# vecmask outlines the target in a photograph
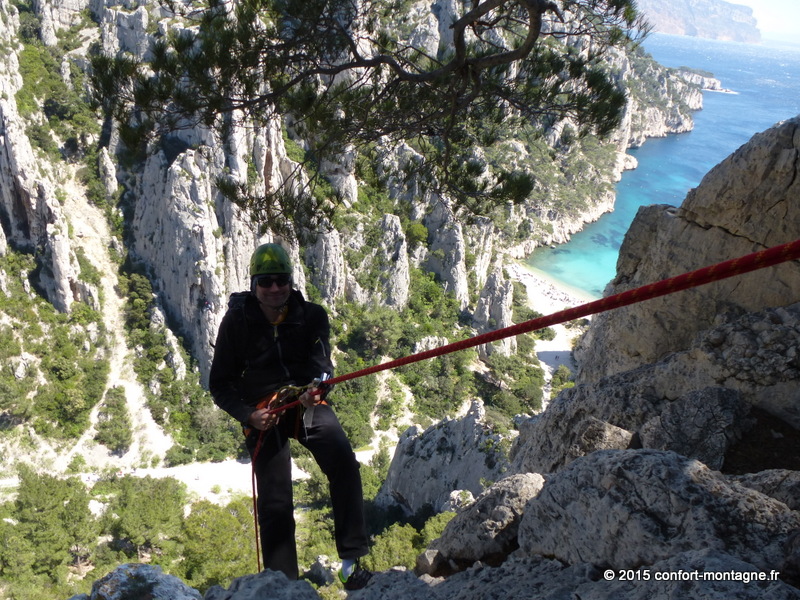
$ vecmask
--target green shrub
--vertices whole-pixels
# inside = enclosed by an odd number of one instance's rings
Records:
[[[106,446],[114,453],[120,455],[125,454],[130,448],[133,440],[132,425],[126,402],[125,391],[120,387],[113,387],[107,391],[103,408],[98,413],[97,431],[95,440]]]

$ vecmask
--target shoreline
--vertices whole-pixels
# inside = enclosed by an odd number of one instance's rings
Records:
[[[528,303],[530,307],[546,316],[559,311],[597,300],[598,298],[589,293],[567,285],[555,279],[543,272],[527,265],[518,259],[505,265],[506,270],[511,278],[524,284],[528,293]]]
[[[525,285],[528,295],[528,307],[546,316],[596,300],[593,295],[570,287],[540,271],[530,267],[520,260],[515,260],[504,265],[510,278]],[[552,340],[536,340],[535,351],[544,372],[545,382],[542,410],[549,404],[551,391],[550,382],[555,372],[563,365],[574,375],[577,368],[572,352],[575,341],[583,333],[581,328],[567,328],[565,324],[557,324],[549,327],[556,333]]]

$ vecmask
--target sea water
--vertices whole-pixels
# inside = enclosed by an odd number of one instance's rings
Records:
[[[638,161],[637,169],[625,172],[617,188],[617,197],[614,210],[572,237],[568,243],[552,248],[538,248],[526,262],[533,270],[541,272],[565,286],[577,289],[593,297],[600,297],[607,283],[614,277],[620,244],[639,207],[652,204],[680,205],[689,190],[697,186],[706,173],[756,134],[781,121],[800,115],[800,46],[768,42],[758,45],[716,41],[684,36],[653,34],[642,44],[655,60],[667,67],[687,67],[712,73],[729,92],[703,92],[704,108],[693,114],[695,128],[688,133],[647,140],[642,147],[629,151]]]

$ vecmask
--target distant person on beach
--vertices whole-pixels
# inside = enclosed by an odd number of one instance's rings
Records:
[[[369,580],[372,574],[359,566],[358,559],[369,552],[363,513],[363,494],[359,466],[351,446],[333,410],[326,400],[323,387],[307,389],[299,397],[301,404],[280,414],[271,414],[263,401],[288,385],[304,386],[317,379],[324,380],[332,376],[333,368],[330,356],[328,315],[322,306],[306,301],[300,292],[292,288],[292,264],[284,248],[277,244],[264,244],[255,249],[250,262],[250,291],[232,294],[228,310],[219,327],[210,374],[210,390],[217,405],[241,423],[247,434],[246,446],[250,454],[257,483],[257,508],[264,567],[285,573],[291,580],[298,579],[298,571],[289,438],[295,438],[310,451],[329,480],[337,551],[343,563],[339,576],[346,590],[361,589]]]

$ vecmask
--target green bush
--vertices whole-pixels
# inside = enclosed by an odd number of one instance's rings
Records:
[[[233,579],[254,572],[257,563],[255,551],[255,535],[252,504],[249,499],[239,498],[222,507],[205,500],[192,504],[190,513],[183,521],[182,531],[183,553],[182,567],[188,584],[204,593],[213,585],[229,587]]]
[[[95,440],[106,446],[115,454],[122,455],[129,450],[133,441],[132,425],[127,406],[124,388],[114,387],[107,391],[103,408],[98,412],[97,432],[95,436]]]
[[[551,398],[555,398],[562,390],[574,387],[575,383],[573,374],[567,366],[562,364],[558,366],[551,379]]]

